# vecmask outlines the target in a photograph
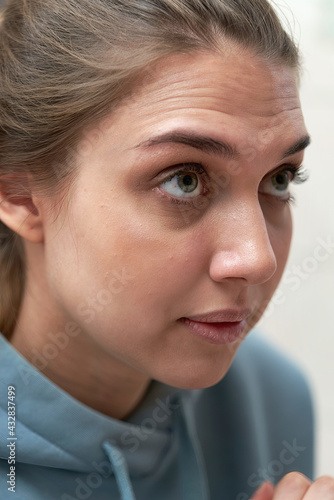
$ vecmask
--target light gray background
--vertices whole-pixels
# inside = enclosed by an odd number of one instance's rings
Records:
[[[293,246],[285,275],[289,280],[280,284],[278,296],[260,323],[264,335],[295,359],[309,378],[314,393],[317,421],[317,475],[334,474],[334,328],[333,324],[334,304],[334,249],[321,252],[321,262],[316,256],[320,238],[334,242],[334,162],[333,158],[334,128],[334,0],[277,0],[276,4],[281,6],[285,15],[291,20],[291,10],[295,16],[293,31],[300,42],[304,57],[304,72],[301,89],[302,102],[307,126],[312,138],[312,144],[307,152],[304,164],[311,173],[308,183],[295,188],[297,204],[293,209],[295,226]],[[297,278],[295,266],[299,266],[303,277]]]

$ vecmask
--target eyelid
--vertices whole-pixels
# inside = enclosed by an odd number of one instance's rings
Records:
[[[303,164],[286,164],[268,173],[261,182],[259,188],[259,193],[270,197],[280,202],[287,204],[293,204],[295,200],[293,195],[291,193],[291,184],[300,184],[308,180],[308,173]],[[266,191],[266,187],[268,182],[270,183],[274,177],[280,174],[284,174],[288,172],[292,176],[284,191],[277,191],[277,195],[270,192]]]
[[[156,187],[162,192],[161,186],[169,181],[174,177],[182,172],[196,172],[200,177],[203,184],[204,191],[202,194],[207,195],[210,191],[210,177],[202,163],[190,162],[188,163],[181,163],[168,167],[159,173],[156,177]],[[293,183],[298,184],[305,182],[308,178],[308,173],[305,169],[303,164],[296,164],[288,163],[280,166],[267,173],[260,183],[260,186],[276,175],[282,172],[290,172],[292,175],[289,185]],[[186,198],[174,196],[166,191],[164,194],[171,200],[181,200],[185,203],[191,203],[192,198]]]
[[[276,168],[267,174],[266,175],[261,182],[261,183],[265,181],[282,172],[286,172],[286,171],[290,172],[293,176],[291,182],[295,183],[300,184],[307,181],[309,177],[309,173],[303,164],[299,164],[287,163],[289,164],[284,164]]]
[[[179,173],[183,171],[187,172],[190,171],[197,173],[204,178],[209,178],[209,177],[205,169],[201,163],[192,162],[188,163],[181,163],[167,168],[158,174],[157,178],[159,183],[161,183],[171,178]]]
[[[201,163],[189,162],[191,163],[182,163],[178,165],[173,166],[166,169],[158,175],[158,180],[157,185],[155,189],[158,189],[164,196],[168,197],[170,201],[178,202],[181,201],[187,204],[191,204],[197,198],[201,196],[205,196],[209,192],[208,187],[208,182],[209,177],[205,169]],[[166,190],[162,189],[163,185],[169,182],[175,177],[183,173],[187,173],[189,172],[196,173],[202,186],[202,193],[195,195],[197,196],[191,197],[192,196],[185,197],[174,195],[170,193]],[[161,175],[163,178],[159,179]]]
[[[280,166],[275,168],[267,173],[264,177],[263,180],[265,180],[274,176],[279,173],[287,170],[292,172],[293,174],[297,169],[297,165],[291,164],[284,164]]]

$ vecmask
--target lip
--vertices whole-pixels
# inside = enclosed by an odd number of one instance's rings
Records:
[[[231,323],[244,321],[250,316],[251,310],[247,308],[241,310],[229,309],[217,311],[213,311],[205,314],[188,316],[186,319],[188,319],[191,321],[203,323],[220,323],[231,322]]]
[[[229,344],[242,339],[247,326],[247,319],[252,312],[248,309],[238,311],[234,310],[214,311],[206,314],[187,317],[184,317],[179,320],[182,323],[194,334],[213,344],[220,345]]]

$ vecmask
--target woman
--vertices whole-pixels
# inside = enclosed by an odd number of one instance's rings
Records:
[[[275,489],[266,480],[276,481],[294,469],[312,475],[312,418],[308,390],[299,372],[260,341],[247,339],[229,373],[230,365],[241,343],[262,314],[280,279],[287,259],[291,236],[291,182],[303,180],[302,155],[309,141],[298,99],[298,52],[266,0],[48,0],[11,0],[3,12],[1,30],[1,250],[2,254],[1,339],[2,382],[8,423],[2,446],[2,498],[49,499],[246,499],[264,482],[253,498],[262,500],[333,498],[333,480],[325,477],[313,483],[298,473],[286,476]]]

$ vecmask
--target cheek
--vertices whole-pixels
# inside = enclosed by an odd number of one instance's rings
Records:
[[[253,291],[254,295],[253,297],[254,301],[253,304],[255,312],[249,323],[250,329],[259,321],[267,309],[281,279],[285,268],[289,253],[292,233],[292,222],[289,207],[284,219],[284,224],[272,226],[268,226],[268,233],[272,248],[276,258],[277,266],[276,272],[274,274],[269,280],[261,284]]]
[[[196,245],[189,243],[189,235],[173,234],[161,228],[148,225],[141,228],[132,220],[113,244],[115,258],[113,262],[116,267],[121,267],[134,277],[128,292],[128,299],[139,308],[142,315],[151,314],[157,316],[159,311],[165,312],[172,307],[172,303],[179,303],[189,292],[199,278],[201,257]]]
[[[277,265],[277,270],[275,274],[272,279],[274,289],[276,288],[281,278],[284,271],[289,254],[292,236],[292,220],[290,208],[286,206],[286,209],[282,217],[281,225],[277,225],[268,229],[268,233],[273,250],[276,257]]]
[[[57,237],[49,248],[48,262],[53,264],[48,267],[54,270],[49,280],[59,301],[68,312],[76,311],[78,321],[83,318],[79,315],[84,313],[84,320],[94,319],[94,325],[103,329],[109,329],[111,324],[121,324],[123,330],[131,331],[141,325],[140,330],[147,328],[149,323],[156,331],[177,314],[175,308],[187,294],[198,278],[200,257],[195,246],[189,243],[190,235],[172,234],[159,226],[148,213],[146,219],[142,213],[129,208],[131,204],[122,208],[120,204],[112,208],[105,206],[100,208],[94,213],[82,210],[72,213],[72,223],[56,229]]]

